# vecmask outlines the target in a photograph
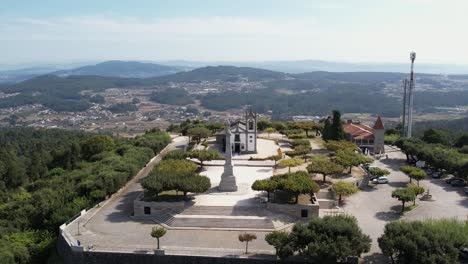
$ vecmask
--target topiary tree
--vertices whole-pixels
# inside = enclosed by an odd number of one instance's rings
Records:
[[[252,189],[256,191],[263,191],[267,192],[267,200],[269,203],[270,199],[270,193],[275,191],[276,190],[278,186],[278,182],[270,180],[271,179],[265,179],[263,180],[256,180],[252,185]]]
[[[335,174],[342,173],[344,169],[341,165],[336,163],[332,161],[327,157],[322,155],[312,156],[311,162],[307,167],[307,171],[310,173],[318,173],[323,175],[323,183],[325,183],[327,175],[331,175]]]
[[[358,150],[359,150],[359,147],[357,145],[350,141],[344,140],[337,141],[333,140],[328,140],[324,145],[327,150],[335,152],[339,150],[349,149],[353,151]]]
[[[417,186],[413,184],[410,184],[407,188],[414,192],[415,196],[416,197],[424,193],[425,189],[423,187]],[[417,204],[416,203],[416,199],[413,200],[413,205]]]
[[[419,182],[427,177],[427,175],[425,171],[419,168],[418,168],[414,170],[409,174],[409,176],[411,179],[415,179],[417,181],[417,185],[419,186]]]
[[[368,169],[369,173],[376,176],[382,176],[389,175],[390,173],[390,171],[383,169],[375,167],[372,167]]]
[[[167,232],[167,231],[164,227],[160,226],[155,226],[157,227],[153,227],[152,230],[151,235],[152,237],[157,239],[157,249],[160,249],[160,238],[164,236]]]
[[[187,160],[163,160],[156,166],[153,169],[148,176],[142,179],[141,183],[146,192],[147,193],[152,196],[156,196],[163,191],[175,190],[177,192],[182,191],[185,199],[187,198],[187,192],[193,192],[198,193],[207,191],[211,186],[210,182],[208,177],[200,175],[196,173],[198,166],[192,162]]]
[[[397,199],[402,202],[402,208],[401,213],[404,213],[405,205],[405,203],[410,201],[414,201],[416,197],[415,193],[412,189],[408,188],[401,188],[394,190],[392,193],[392,197]]]
[[[342,196],[348,196],[353,194],[357,192],[358,190],[357,186],[355,184],[348,182],[343,181],[339,181],[339,182],[334,183],[332,187],[335,192],[339,195],[339,202],[341,202],[342,198]]]
[[[304,164],[304,161],[301,159],[295,158],[291,158],[293,159],[286,159],[279,162],[280,166],[287,167],[289,168],[289,174],[291,171],[291,167],[295,167]]]
[[[293,173],[289,173],[283,176],[282,180],[280,180],[279,185],[282,186],[282,190],[292,193],[295,197],[295,203],[299,203],[298,202],[299,195],[304,194],[311,194],[316,193],[320,190],[320,186],[314,181],[312,179],[308,173],[303,171]]]
[[[187,135],[196,139],[198,145],[200,143],[202,138],[206,138],[210,136],[211,136],[211,131],[205,127],[203,126],[196,126],[198,127],[194,127],[187,130]]]
[[[410,182],[411,184],[413,178],[414,179],[417,181],[417,185],[419,186],[419,181],[426,178],[427,176],[426,172],[423,170],[419,168],[411,166],[401,166],[400,169],[402,171],[410,178]]]
[[[373,161],[372,159],[364,156],[349,149],[345,149],[343,150],[339,150],[336,152],[336,156],[335,161],[345,167],[349,167],[349,173],[351,174],[353,165],[354,166],[359,166],[360,164],[369,163]]]
[[[246,242],[245,254],[248,254],[248,245],[250,241],[257,239],[257,236],[255,234],[251,233],[242,233],[244,234],[239,234],[238,238],[240,242]]]

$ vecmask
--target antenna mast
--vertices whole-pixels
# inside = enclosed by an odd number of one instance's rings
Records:
[[[403,139],[406,135],[406,114],[407,96],[407,90],[408,80],[406,77],[403,81],[403,90],[402,107],[403,107],[402,112],[402,121],[401,136]]]
[[[413,101],[414,93],[413,95],[414,89],[414,62],[416,57],[416,53],[415,52],[411,52],[410,54],[411,64],[410,85],[409,83],[409,100],[408,119],[408,128],[407,137],[410,138],[412,137],[412,133],[413,115]]]

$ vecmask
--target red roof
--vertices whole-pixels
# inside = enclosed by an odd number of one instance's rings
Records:
[[[374,139],[374,133],[372,128],[366,125],[361,124],[357,124],[349,123],[343,125],[344,132],[351,135],[353,139]]]
[[[373,127],[373,129],[385,129],[382,121],[380,116],[379,115]]]

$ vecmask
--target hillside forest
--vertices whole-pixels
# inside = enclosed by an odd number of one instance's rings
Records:
[[[2,128],[0,132],[0,200],[0,255],[1,263],[59,263],[55,250],[55,243],[60,225],[64,223],[82,210],[93,206],[118,190],[142,168],[150,159],[170,142],[169,134],[155,129],[135,138],[128,139],[82,132],[52,129],[44,130],[36,130],[29,128]]]

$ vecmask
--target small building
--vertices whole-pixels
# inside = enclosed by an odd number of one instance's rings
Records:
[[[379,115],[373,127],[366,125],[352,122],[352,120],[348,120],[343,126],[347,139],[351,141],[357,145],[365,153],[368,151],[375,154],[381,154],[385,153],[384,144],[384,137],[385,129],[382,121]]]
[[[232,146],[232,151],[239,154],[244,153],[257,153],[257,114],[250,110],[245,112],[244,119],[237,120],[230,123],[231,138]],[[226,134],[225,130],[221,130],[215,134],[216,142],[222,146],[223,151],[225,151],[226,139]]]

